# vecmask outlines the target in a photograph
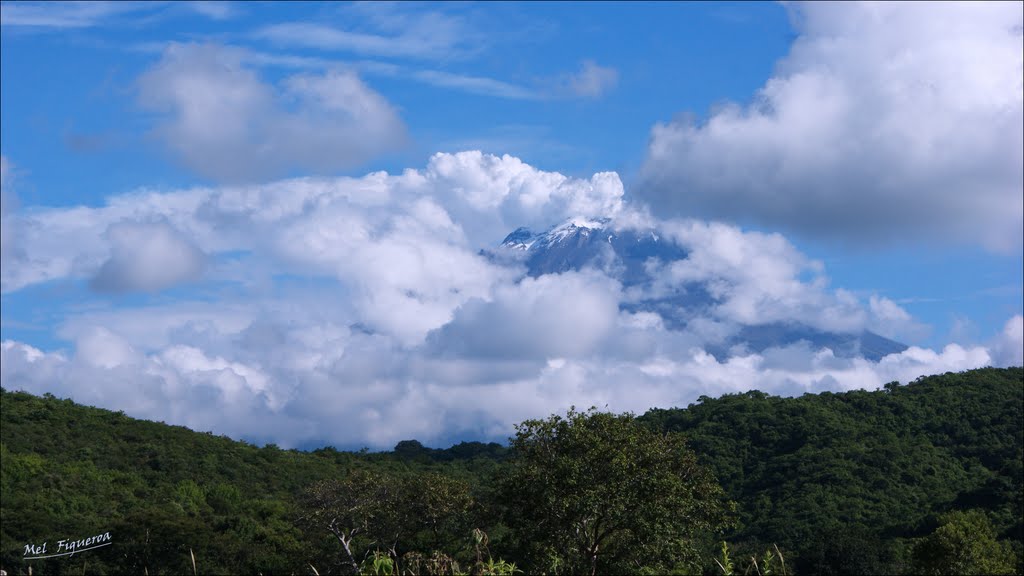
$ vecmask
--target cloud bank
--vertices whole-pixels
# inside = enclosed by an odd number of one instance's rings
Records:
[[[657,211],[755,224],[857,244],[912,240],[965,242],[1004,251],[1021,251],[1024,234],[1024,168],[1020,160],[1024,153],[1024,11],[1020,3],[811,3],[787,5],[799,35],[787,56],[749,104],[724,103],[701,121],[682,118],[653,127],[638,194]]]
[[[375,172],[359,178],[297,178],[268,183],[162,191],[144,190],[112,197],[102,207],[38,209],[4,215],[25,239],[0,274],[5,294],[54,281],[119,291],[161,291],[189,280],[203,289],[172,298],[144,298],[134,305],[69,310],[57,335],[70,345],[65,350],[42,350],[10,339],[0,346],[0,383],[6,388],[51,393],[138,416],[285,446],[389,447],[407,437],[438,445],[464,439],[505,439],[516,422],[577,405],[629,410],[686,405],[699,397],[756,388],[778,394],[871,387],[937,372],[1019,362],[1022,322],[1016,316],[988,347],[948,346],[940,352],[913,347],[875,362],[840,357],[804,343],[717,358],[706,351],[744,327],[765,321],[796,322],[836,331],[913,330],[915,321],[895,303],[875,294],[866,300],[830,285],[822,265],[804,256],[781,235],[745,231],[732,225],[680,219],[660,220],[625,201],[622,183],[614,172],[581,179],[539,170],[513,157],[464,152],[434,155],[425,168],[394,174]],[[521,264],[490,259],[483,254],[519,225],[542,229],[567,218],[611,217],[615,226],[647,231],[685,249],[685,259],[646,262],[655,282],[627,289],[601,268],[528,278]],[[658,312],[630,312],[629,303],[699,284],[713,296],[713,305],[692,313],[684,328],[673,329]]]

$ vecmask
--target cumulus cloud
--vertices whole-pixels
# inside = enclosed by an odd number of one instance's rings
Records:
[[[176,280],[194,277],[200,253],[211,255],[230,252],[253,255],[243,270],[234,268],[222,259],[209,264],[208,273],[249,283],[254,273],[299,273],[343,282],[345,294],[363,307],[360,321],[416,340],[448,320],[452,310],[470,298],[485,296],[493,283],[513,274],[488,262],[478,251],[497,243],[512,229],[520,225],[542,226],[578,213],[614,213],[621,208],[623,187],[616,174],[603,172],[585,180],[539,170],[509,156],[497,157],[474,152],[434,155],[426,168],[393,175],[374,173],[361,178],[301,178],[262,185],[201,188],[162,193],[143,190],[109,198],[105,207],[42,209],[9,217],[25,233],[24,254],[0,272],[4,293],[61,278],[96,278],[99,286],[152,290]],[[165,270],[147,272],[138,266],[147,259]]]
[[[1002,367],[1009,366],[1024,366],[1024,317],[1016,315],[1006,323],[1002,332],[991,343],[994,365]]]
[[[225,181],[242,181],[281,174],[294,169],[328,172],[356,166],[373,157],[396,149],[406,141],[404,124],[388,101],[361,81],[355,73],[345,70],[331,70],[323,74],[304,74],[288,77],[278,84],[267,83],[243,63],[247,53],[224,45],[170,44],[159,62],[139,78],[139,104],[159,114],[155,133],[184,164],[203,175]]]
[[[0,347],[3,387],[38,393],[48,392],[144,417],[290,446],[330,443],[347,447],[366,445],[385,448],[411,436],[436,445],[463,439],[502,439],[512,432],[513,423],[576,405],[595,405],[641,412],[649,408],[686,405],[700,396],[755,389],[781,394],[877,387],[892,380],[907,382],[921,375],[986,366],[992,362],[985,349],[950,346],[940,352],[913,348],[875,363],[859,359],[836,359],[828,350],[814,351],[799,347],[717,360],[701,350],[665,346],[626,356],[585,353],[588,346],[563,341],[552,351],[571,355],[540,360],[441,355],[423,347],[405,348],[386,338],[327,324],[296,324],[256,306],[250,312],[252,323],[246,330],[208,334],[230,351],[228,355],[181,342],[140,355],[121,338],[96,329],[83,332],[72,355],[43,351],[9,340]],[[261,323],[272,322],[277,335],[259,357],[247,356],[232,342]],[[666,345],[673,335],[656,332],[652,335]],[[617,329],[604,334],[614,342]],[[528,330],[544,328],[544,319]]]
[[[1000,250],[1020,250],[1024,217],[1024,163],[1024,52],[1021,35],[1024,14],[1019,3],[851,3],[835,4],[809,3],[788,6],[799,35],[789,53],[749,105],[725,104],[699,123],[686,117],[653,127],[638,194],[658,210],[765,225],[859,244],[902,239],[939,239],[977,244]]]
[[[804,256],[781,235],[744,231],[729,225],[686,220],[661,221],[626,205],[618,176],[607,172],[583,179],[542,171],[513,158],[465,152],[433,155],[426,167],[397,174],[373,173],[360,178],[300,178],[267,183],[159,192],[144,190],[109,198],[103,207],[38,209],[7,215],[26,235],[15,265],[2,267],[4,293],[54,279],[88,279],[109,290],[157,290],[191,278],[229,287],[230,299],[191,299],[186,291],[172,301],[150,300],[128,307],[92,307],[70,311],[55,335],[70,344],[67,350],[41,350],[17,341],[0,345],[0,383],[6,388],[50,393],[144,417],[286,446],[388,447],[411,436],[436,445],[464,439],[504,439],[518,421],[576,405],[635,411],[688,404],[700,397],[757,388],[779,394],[879,386],[892,380],[909,381],[921,375],[1019,361],[1020,316],[990,348],[951,345],[940,351],[913,348],[875,361],[842,357],[807,342],[717,357],[707,351],[752,322],[797,322],[831,331],[857,331],[880,323],[898,327],[914,321],[897,304],[878,296],[866,301],[829,285],[822,265]],[[644,230],[681,247],[685,258],[646,261],[654,281],[627,288],[600,267],[531,278],[520,263],[493,260],[480,253],[520,224],[542,228],[570,217],[592,218],[611,215],[614,227]],[[658,310],[634,310],[632,303],[697,285],[713,296],[706,306],[688,310],[685,325],[675,325]]]
[[[854,332],[866,328],[866,317],[862,306],[852,295],[842,290],[829,291],[821,263],[808,259],[781,235],[747,232],[730,225],[689,220],[666,223],[663,227],[668,236],[690,251],[688,258],[667,263],[661,276],[669,286],[699,285],[717,301],[714,308],[716,318],[740,324],[752,325],[776,322],[799,322],[825,331]],[[814,275],[808,283],[800,279],[805,273]]]
[[[491,301],[473,299],[459,308],[451,321],[441,328],[431,346],[438,354],[472,358],[510,359],[531,358],[544,361],[550,358],[575,357],[593,353],[597,344],[608,335],[614,326],[618,313],[619,289],[615,282],[602,275],[584,274],[571,272],[559,275],[545,275],[536,279],[526,278],[517,284],[496,286]]]
[[[881,335],[891,338],[917,340],[926,336],[929,331],[927,326],[917,321],[904,309],[890,299],[873,294],[869,297],[868,310],[870,317],[870,327]]]
[[[613,216],[623,211],[624,188],[619,176],[612,172],[597,173],[587,180],[570,178],[556,172],[541,171],[507,154],[500,157],[475,151],[456,154],[436,154],[431,160],[427,170],[427,178],[436,182],[438,196],[473,239],[491,245],[518,225],[539,229],[564,219],[576,216],[588,217]]]
[[[178,231],[165,222],[146,223],[134,222],[122,222],[110,226],[106,232],[112,246],[112,255],[101,267],[91,282],[92,288],[104,292],[158,291],[179,283],[198,279],[205,266],[205,255]]]

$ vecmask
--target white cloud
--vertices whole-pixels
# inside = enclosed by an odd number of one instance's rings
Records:
[[[257,31],[256,37],[281,45],[311,48],[327,51],[338,51],[377,56],[422,59],[440,59],[454,57],[472,49],[473,35],[467,30],[461,18],[436,11],[411,12],[378,7],[378,14],[372,15],[379,33],[359,32],[325,24],[302,22],[290,22],[270,25]]]
[[[412,73],[413,78],[434,86],[457,89],[470,93],[512,99],[535,99],[540,98],[540,94],[533,90],[491,78],[446,72],[435,70],[418,70]]]
[[[107,369],[111,369],[124,365],[135,365],[141,360],[140,356],[129,343],[126,339],[104,327],[92,326],[75,341],[77,354],[81,357],[82,361],[92,366]]]
[[[242,64],[246,53],[232,48],[214,45],[170,44],[159,62],[139,79],[139,103],[161,114],[155,133],[189,167],[206,176],[233,182],[280,174],[296,168],[322,172],[353,167],[373,157],[396,149],[405,142],[405,127],[391,105],[350,71],[332,70],[320,75],[308,74],[289,77],[279,85],[267,84]]]
[[[928,327],[914,320],[910,314],[895,302],[887,298],[876,295],[871,295],[868,302],[871,319],[869,322],[871,329],[882,335],[890,338],[916,340],[923,338],[929,331]]]
[[[507,280],[515,272],[490,264],[478,252],[480,248],[496,245],[508,231],[522,224],[543,226],[576,213],[590,214],[621,209],[622,186],[616,175],[604,173],[585,181],[535,169],[514,158],[468,153],[434,155],[426,169],[394,176],[376,172],[362,178],[294,179],[258,186],[201,188],[165,193],[144,191],[109,198],[106,206],[98,208],[41,209],[7,218],[9,223],[24,231],[24,254],[0,273],[4,293],[37,283],[66,278],[96,278],[97,288],[155,290],[196,276],[202,252],[212,257],[205,273],[219,279],[257,283],[259,274],[298,273],[339,281],[361,315],[356,320],[412,342],[448,321],[453,310],[471,298],[486,296],[494,282]],[[215,255],[230,252],[251,254],[245,266],[237,267]],[[162,223],[151,228],[123,225],[127,222]],[[103,237],[110,227],[114,250]]]
[[[966,349],[952,344],[941,352],[913,348],[875,363],[859,359],[837,359],[828,352],[801,348],[735,357],[719,362],[699,349],[652,349],[627,357],[585,353],[585,346],[567,351],[580,357],[556,357],[540,362],[436,354],[427,349],[398,347],[389,339],[338,328],[294,323],[271,313],[272,330],[278,335],[256,345],[260,352],[247,359],[236,343],[228,356],[182,342],[140,355],[121,338],[99,330],[87,332],[71,356],[48,353],[9,340],[2,344],[0,381],[5,388],[51,393],[145,417],[288,446],[329,443],[351,448],[366,444],[384,449],[413,436],[428,443],[446,443],[458,438],[501,439],[511,433],[514,423],[577,405],[641,412],[651,407],[684,406],[701,396],[755,389],[783,395],[877,387],[892,380],[908,382],[922,375],[986,366],[992,362],[984,348]],[[259,325],[255,319],[248,330],[214,334],[226,346]],[[659,340],[672,334],[656,331],[652,335]],[[269,316],[254,308],[251,316]]]
[[[10,181],[13,176],[13,166],[7,158],[6,156],[0,156],[0,190],[7,190],[10,185]]]
[[[673,210],[688,216],[722,218],[785,228],[805,234],[867,244],[910,238],[974,243],[1001,250],[1020,250],[1024,217],[1024,127],[1024,50],[1021,37],[1023,16],[1020,3],[809,3],[790,6],[799,35],[788,54],[748,107],[728,103],[699,124],[685,118],[653,127],[639,194],[660,211]]]
[[[210,1],[191,1],[186,4],[189,8],[202,15],[214,20],[225,20],[229,19],[236,14],[240,4],[226,1]]]
[[[1006,323],[1002,332],[992,341],[991,346],[994,364],[1001,367],[1012,366],[1024,366],[1024,317],[1016,315]]]
[[[426,172],[428,179],[434,182],[439,198],[471,238],[481,246],[493,245],[518,225],[540,229],[571,216],[593,217],[618,215],[623,209],[624,186],[615,172],[596,173],[588,180],[570,178],[558,173],[541,171],[509,155],[499,157],[474,151],[455,154],[437,154],[432,157]]]
[[[734,226],[689,220],[666,222],[660,226],[663,232],[690,252],[686,259],[665,264],[659,275],[661,282],[653,287],[655,292],[696,285],[702,287],[716,300],[712,312],[716,320],[745,325],[769,324],[775,322],[798,322],[821,330],[848,333],[857,332],[867,327],[867,317],[860,302],[846,291],[840,290],[830,291],[821,263],[808,259],[781,235],[742,231]],[[808,282],[800,279],[808,273],[811,277]]]
[[[429,346],[439,354],[462,357],[513,360],[524,358],[546,361],[551,358],[576,357],[594,353],[596,346],[612,331],[618,315],[619,288],[615,282],[600,274],[583,274],[571,272],[559,275],[546,275],[535,279],[527,278],[516,284],[496,286],[491,300],[474,299],[463,304],[455,313],[453,319],[437,332]]]
[[[585,60],[581,65],[578,72],[563,77],[561,91],[574,96],[588,98],[597,98],[614,88],[618,82],[618,71],[613,68],[601,66],[590,60]]]
[[[618,81],[618,73],[616,69],[600,66],[588,60],[582,63],[579,72],[564,74],[556,78],[539,78],[529,87],[491,78],[445,71],[424,69],[407,73],[410,78],[435,86],[454,89],[474,94],[519,100],[543,100],[565,98],[598,98],[614,88]]]
[[[111,225],[106,232],[112,247],[111,257],[101,266],[90,284],[97,290],[105,292],[159,291],[179,283],[198,279],[205,268],[205,255],[178,231],[165,222],[144,223],[138,222],[122,222]]]
[[[537,77],[510,81],[451,69],[450,64],[468,59],[482,52],[495,37],[481,33],[479,23],[474,26],[472,13],[448,6],[443,10],[422,9],[412,3],[366,3],[344,7],[346,25],[305,22],[288,22],[269,25],[254,32],[254,38],[282,47],[319,50],[323,52],[344,53],[387,61],[352,61],[349,65],[365,74],[377,74],[478,95],[515,100],[543,100],[565,98],[598,98],[614,88],[618,81],[618,70],[596,64],[593,60],[584,60],[577,71],[549,77]],[[316,67],[321,61],[314,57],[251,53],[249,61],[289,67]],[[435,66],[397,64],[402,61],[411,62],[433,61]]]
[[[129,12],[152,9],[152,4],[145,2],[105,2],[101,1],[87,2],[5,2],[0,5],[0,25],[7,26],[29,27],[43,30],[52,29],[85,28],[100,25],[119,15]]]
[[[17,198],[13,191],[12,185],[14,168],[6,156],[0,155],[0,261],[6,265],[15,253],[15,243],[17,239],[15,230],[16,222],[12,216],[17,204]]]
[[[5,293],[44,281],[111,277],[121,289],[157,289],[194,276],[193,255],[206,254],[206,268],[198,287],[219,286],[192,301],[188,292],[127,307],[98,301],[69,313],[55,336],[70,343],[68,351],[43,351],[12,340],[0,345],[0,383],[6,388],[52,393],[142,417],[288,446],[332,443],[347,447],[388,447],[411,436],[432,444],[465,439],[503,439],[515,422],[577,405],[636,411],[691,403],[699,397],[756,388],[782,394],[879,386],[892,380],[1012,361],[1020,342],[1020,317],[991,348],[950,346],[940,352],[914,348],[875,362],[841,357],[805,343],[717,359],[706,351],[754,321],[799,322],[827,330],[856,331],[883,321],[899,327],[913,321],[896,304],[878,297],[863,303],[847,291],[829,289],[822,266],[799,253],[784,237],[694,221],[659,221],[627,206],[617,174],[603,173],[582,179],[541,171],[514,158],[467,152],[434,155],[426,167],[397,174],[373,173],[360,178],[301,178],[256,185],[139,192],[109,198],[105,206],[25,210],[5,217],[26,234],[14,266],[5,263],[1,274]],[[620,305],[642,297],[596,269],[526,279],[521,267],[492,262],[479,253],[519,225],[542,227],[570,216],[594,217],[610,213],[621,226],[650,227],[666,241],[673,240],[690,254],[684,261],[649,263],[657,278],[648,295],[698,283],[718,297],[706,307],[689,310],[685,328],[674,329],[656,312],[623,310]]]

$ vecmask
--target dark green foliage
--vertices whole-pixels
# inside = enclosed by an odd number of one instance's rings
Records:
[[[837,526],[826,529],[815,535],[802,551],[798,564],[801,573],[818,574],[824,576],[851,574],[884,574],[892,572],[897,559],[892,548],[893,543],[885,540],[876,532],[860,524],[854,524],[847,526]]]
[[[336,541],[339,560],[335,564],[341,572],[356,572],[371,554],[385,553],[393,562],[416,550],[462,550],[460,544],[471,531],[470,513],[473,502],[468,483],[449,476],[433,472],[404,476],[358,468],[345,476],[316,482],[302,493],[299,504],[300,516],[298,523],[315,538],[319,535],[328,534]]]
[[[200,573],[309,573],[308,563],[329,566],[337,556],[337,542],[310,537],[299,525],[298,497],[315,482],[344,478],[353,468],[431,478],[442,471],[462,486],[491,474],[505,448],[471,442],[444,450],[429,450],[427,460],[417,464],[393,454],[353,454],[327,448],[308,453],[249,444],[165,424],[131,419],[119,413],[76,405],[72,401],[3,390],[0,400],[0,564],[9,574],[25,573],[28,563],[22,560],[25,545],[48,543],[51,552],[59,539],[87,537],[109,531],[114,545],[78,556],[31,562],[35,574],[81,573],[84,560],[88,573],[161,574],[191,573],[190,549],[194,552]],[[423,530],[423,544],[444,541],[439,530]],[[461,539],[468,541],[470,527],[459,525]],[[438,506],[428,498],[422,505]]]
[[[739,506],[740,527],[728,536],[731,542],[777,543],[796,564],[799,573],[906,572],[906,539],[921,538],[934,529],[937,516],[949,510],[983,508],[991,515],[998,537],[1021,543],[1024,490],[1021,455],[1024,448],[1024,372],[1021,368],[987,369],[922,378],[908,385],[888,384],[883,391],[809,394],[796,398],[773,397],[757,391],[703,399],[686,409],[652,410],[639,419],[656,429],[682,432]],[[855,551],[867,548],[874,553],[851,558]],[[836,540],[827,535],[845,535]]]
[[[633,416],[592,411],[581,413],[570,410],[567,415],[520,423],[512,443],[513,458],[501,481],[500,492],[511,530],[520,540],[520,549],[528,566],[566,574],[623,573],[644,566],[666,569],[687,560],[684,542],[703,534],[717,532],[726,525],[728,504],[717,481],[700,466],[680,435],[655,432],[637,425]]]
[[[974,575],[991,575],[1014,574],[1014,560],[1009,544],[1005,542],[998,542],[991,523],[984,513],[976,510],[952,512],[943,516],[937,529],[918,543],[913,550],[913,571],[918,574],[935,575],[955,574]]]
[[[514,560],[526,573],[551,572],[553,558],[561,569],[590,571],[577,549],[554,528],[559,519],[594,511],[593,502],[602,501],[608,513],[643,512],[643,521],[629,526],[599,547],[599,563],[607,571],[658,573],[714,571],[722,539],[703,529],[715,527],[710,519],[696,533],[675,522],[688,515],[684,495],[664,479],[665,470],[710,470],[737,506],[738,524],[724,536],[739,572],[778,543],[791,574],[1021,572],[1024,547],[1024,370],[995,368],[923,378],[906,386],[888,385],[884,391],[772,397],[756,391],[700,401],[697,405],[673,410],[653,410],[637,419],[609,414],[573,414],[569,419],[524,422],[512,448],[469,441],[440,451],[411,440],[399,444],[392,453],[348,453],[326,448],[310,452],[263,447],[26,393],[0,393],[0,566],[10,574],[25,574],[24,546],[111,532],[114,545],[74,557],[32,561],[33,574],[183,574],[192,572],[190,550],[200,573],[311,574],[310,563],[323,575],[353,570],[337,539],[307,521],[310,491],[373,478],[392,488],[392,497],[377,496],[381,513],[355,541],[354,555],[361,567],[379,549],[402,568],[456,565],[475,574]],[[558,430],[574,417],[581,426],[546,460],[530,439],[562,437]],[[697,472],[692,496],[714,493],[708,478]],[[490,536],[489,546],[473,541],[473,528],[481,528]],[[560,516],[529,508],[546,500]],[[630,486],[630,478],[652,478],[651,487]],[[676,454],[669,466],[658,466],[659,455]],[[612,485],[630,489],[623,505]],[[659,535],[675,532],[676,541],[661,540]],[[527,480],[548,488],[526,490]],[[365,482],[361,494],[375,495]]]

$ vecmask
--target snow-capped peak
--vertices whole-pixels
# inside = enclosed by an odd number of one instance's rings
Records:
[[[610,221],[610,218],[598,218],[572,217],[554,226],[545,232],[534,235],[528,228],[521,227],[509,234],[502,243],[503,247],[519,250],[529,250],[535,246],[544,246],[556,244],[566,239],[577,235],[588,236],[594,231],[604,229]]]

